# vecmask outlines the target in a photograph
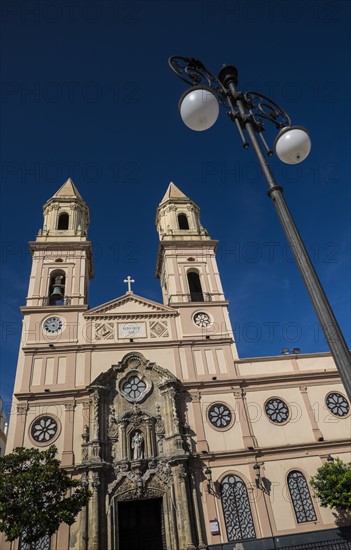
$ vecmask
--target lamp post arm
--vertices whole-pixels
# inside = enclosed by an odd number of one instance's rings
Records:
[[[234,82],[227,82],[232,97],[229,105],[233,111],[233,98],[238,108],[240,116],[243,122],[268,186],[268,194],[273,202],[290,247],[310,297],[332,355],[349,399],[351,402],[351,356],[346,342],[330,305],[296,225],[283,196],[282,188],[277,184],[251,122],[246,121],[248,113],[242,99],[235,99],[237,95],[236,87]]]

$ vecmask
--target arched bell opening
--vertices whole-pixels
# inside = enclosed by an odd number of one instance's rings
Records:
[[[49,289],[49,293],[48,298],[49,305],[64,305],[65,287],[65,280],[66,282],[65,272],[61,270],[57,270],[52,273],[50,277]]]
[[[63,212],[59,214],[57,229],[60,230],[68,230],[69,226],[69,214],[65,212]]]
[[[189,225],[187,216],[183,213],[179,213],[181,214],[178,214],[178,225],[180,230],[189,230]]]
[[[187,276],[190,295],[190,301],[195,302],[202,302],[204,301],[204,297],[203,293],[199,274],[197,270],[191,270],[193,271],[188,271]]]

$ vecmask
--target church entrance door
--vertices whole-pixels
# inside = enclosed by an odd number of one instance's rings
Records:
[[[162,508],[162,498],[152,499],[118,502],[118,537],[119,539],[118,550],[139,550],[144,547],[150,550],[166,550],[163,533]]]

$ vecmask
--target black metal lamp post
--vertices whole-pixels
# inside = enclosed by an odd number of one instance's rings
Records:
[[[351,400],[351,356],[345,340],[290,212],[283,196],[283,189],[276,182],[266,157],[274,154],[263,136],[264,120],[271,121],[280,131],[274,143],[274,149],[279,159],[288,164],[296,164],[305,160],[311,150],[311,143],[307,131],[299,126],[292,126],[290,116],[271,99],[256,92],[242,92],[237,90],[238,72],[234,66],[224,65],[216,78],[199,60],[186,57],[174,56],[169,59],[169,65],[176,75],[191,86],[182,96],[179,103],[180,114],[184,123],[190,128],[196,131],[202,131],[211,127],[217,120],[220,104],[229,110],[228,115],[237,127],[245,149],[252,145],[268,186],[268,195],[272,200],[310,297],[349,399]]]

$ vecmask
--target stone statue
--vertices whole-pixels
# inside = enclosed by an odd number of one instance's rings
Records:
[[[132,439],[131,446],[133,453],[133,460],[137,460],[145,458],[144,457],[144,449],[143,451],[144,440],[143,436],[140,432],[136,432],[133,437]]]

